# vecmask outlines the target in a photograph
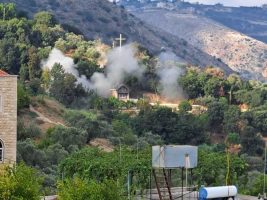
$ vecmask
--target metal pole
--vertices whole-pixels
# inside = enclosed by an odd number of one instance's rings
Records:
[[[151,168],[150,175],[150,199],[152,199],[152,170]]]
[[[121,140],[122,139],[118,138],[119,140],[119,144],[120,158],[120,164],[121,162],[122,153],[121,150],[122,152],[121,144]]]
[[[137,137],[137,162],[139,158],[138,154],[139,152],[139,139]]]
[[[265,193],[266,181],[266,177],[265,179],[266,175],[266,141],[265,144],[265,153],[264,166],[264,174],[263,172],[264,176],[264,183],[263,194],[265,197]]]
[[[3,13],[3,19],[5,22],[6,12],[6,8],[4,4]]]
[[[130,182],[130,171],[128,171],[128,179],[127,183],[128,195],[128,200],[130,200],[131,196],[130,195],[131,191],[130,193],[131,189]]]
[[[182,168],[182,200],[183,200],[183,169],[185,168]]]

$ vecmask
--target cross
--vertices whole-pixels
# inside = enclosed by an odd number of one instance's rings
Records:
[[[120,42],[120,49],[122,46],[122,42],[127,39],[125,38],[123,38],[121,33],[120,36],[121,37],[114,39]]]

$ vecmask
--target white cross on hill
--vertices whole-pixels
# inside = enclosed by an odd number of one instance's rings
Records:
[[[115,39],[117,41],[119,41],[120,45],[120,49],[122,46],[122,42],[126,40],[126,38],[124,38],[123,39],[122,34],[120,34],[120,37]]]

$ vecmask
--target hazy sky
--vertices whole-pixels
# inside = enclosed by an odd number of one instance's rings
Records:
[[[205,4],[212,4],[221,3],[227,6],[261,6],[263,4],[267,4],[267,0],[186,0],[184,1],[193,2],[197,2]]]

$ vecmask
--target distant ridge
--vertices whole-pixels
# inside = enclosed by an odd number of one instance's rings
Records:
[[[232,71],[226,64],[214,57],[209,55],[187,43],[186,41],[178,37],[156,28],[148,25],[128,12],[124,9],[105,0],[26,0],[0,0],[0,2],[12,2],[16,3],[18,9],[26,11],[31,18],[37,11],[49,11],[53,13],[60,23],[72,30],[83,33],[87,38],[92,39],[99,38],[108,43],[111,44],[113,39],[118,37],[121,32],[126,37],[128,42],[132,41],[136,41],[153,53],[156,54],[160,53],[162,48],[169,49],[175,53],[183,60],[190,64],[204,66],[214,66],[219,67],[226,71],[227,74],[232,73]]]
[[[149,24],[185,40],[191,45],[227,64],[232,70],[237,72],[244,78],[266,81],[267,79],[267,44],[235,31],[203,16],[176,11],[172,11],[164,9],[143,9],[145,10],[132,12],[137,16]]]

